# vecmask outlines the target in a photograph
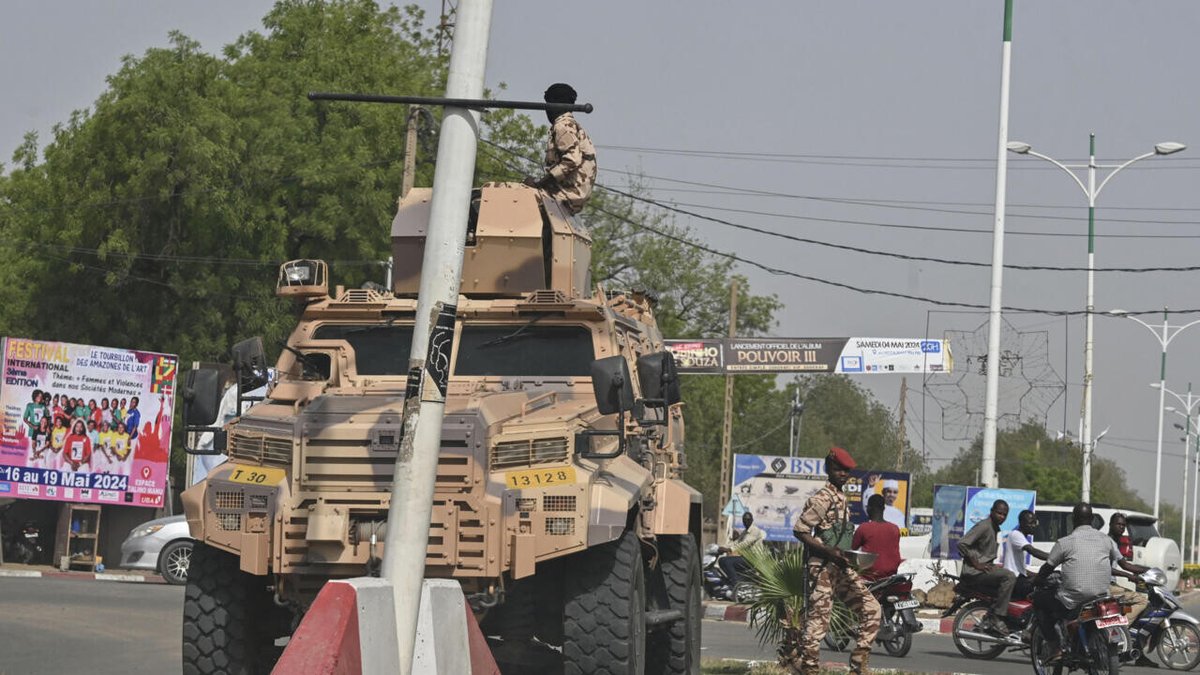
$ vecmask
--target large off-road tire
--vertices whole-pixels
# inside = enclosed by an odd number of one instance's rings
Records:
[[[185,675],[257,675],[269,673],[278,654],[267,626],[274,625],[274,612],[265,591],[265,579],[242,572],[235,556],[197,542],[193,547],[185,590],[183,628],[182,671]]]
[[[657,537],[661,574],[669,609],[682,611],[683,618],[658,631],[651,632],[647,640],[647,675],[698,675],[700,670],[701,627],[700,570],[698,547],[694,536],[684,535]]]
[[[634,532],[627,529],[617,541],[591,548],[579,554],[567,577],[563,613],[564,624],[563,675],[640,675],[644,672],[646,651],[645,598],[645,582],[641,544]]]

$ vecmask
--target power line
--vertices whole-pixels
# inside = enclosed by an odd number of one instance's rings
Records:
[[[976,309],[984,309],[987,305],[937,299],[885,290],[865,288],[775,267],[731,253],[720,251],[646,224],[637,222],[625,216],[592,204],[590,208],[638,229],[648,231],[668,240],[765,271],[773,275],[788,276],[862,294],[892,297],[940,306]],[[1005,306],[1003,311],[1062,316],[1084,315],[1096,312],[1087,310],[1049,310]],[[481,138],[483,143],[531,163],[535,162],[517,152]],[[492,155],[492,157],[511,170],[521,173],[520,168]],[[1160,309],[1134,311],[1127,314],[1157,314]],[[1200,313],[1200,309],[1172,310],[1176,314]],[[628,194],[597,183],[596,187],[622,195]],[[649,200],[651,204],[664,208],[661,204]]]

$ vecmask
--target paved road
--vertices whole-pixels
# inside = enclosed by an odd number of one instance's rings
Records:
[[[5,647],[0,650],[0,675],[59,675],[63,673],[120,673],[124,675],[161,675],[179,672],[182,588],[155,584],[23,578],[0,578],[0,633]],[[917,635],[911,654],[901,659],[886,656],[880,649],[872,658],[872,666],[923,672],[959,672],[995,675],[1029,671],[1028,661],[1017,652],[991,661],[974,661],[961,657],[947,636]],[[762,648],[744,623],[704,622],[704,657],[774,660],[773,649]],[[1156,668],[1127,668],[1122,671],[1132,675],[1167,672]],[[1185,603],[1190,611],[1200,610],[1200,594]],[[847,656],[827,653],[824,660],[846,662]]]
[[[904,658],[889,657],[880,646],[873,651],[870,663],[871,667],[930,673],[972,673],[980,675],[1008,675],[1012,673],[1033,672],[1026,653],[1009,651],[993,660],[985,661],[967,659],[960,654],[947,635],[918,635],[914,639],[912,651]],[[774,650],[760,647],[745,624],[729,622],[705,621],[703,628],[703,656],[707,658],[730,658],[760,660],[775,660]],[[1153,667],[1141,668],[1123,667],[1121,672],[1132,675],[1159,674],[1170,671]],[[849,655],[823,651],[822,661],[846,664]]]
[[[118,673],[132,675],[163,675],[180,671],[180,653],[182,588],[157,584],[26,578],[0,578],[0,632],[4,645],[0,652],[0,675],[61,675],[65,673]]]

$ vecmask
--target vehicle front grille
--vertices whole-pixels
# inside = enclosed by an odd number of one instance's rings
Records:
[[[573,535],[575,530],[575,519],[570,517],[548,517],[545,521],[545,526],[546,534],[556,536],[560,536]]]
[[[244,506],[244,493],[240,491],[219,491],[215,491],[214,506],[218,509],[241,510]]]
[[[228,454],[232,457],[254,460],[259,462],[285,465],[291,463],[293,455],[293,443],[291,438],[274,436],[235,428],[230,431],[228,438]]]
[[[237,532],[241,530],[241,514],[233,513],[216,514],[217,521],[223,531]]]
[[[495,470],[511,467],[556,462],[560,463],[567,460],[569,446],[567,438],[549,438],[514,441],[510,441],[499,443],[492,447],[489,454],[489,470]]]

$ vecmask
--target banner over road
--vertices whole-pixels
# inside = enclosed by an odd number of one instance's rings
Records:
[[[741,338],[682,340],[665,340],[666,348],[674,354],[679,373],[688,374],[795,373],[897,374],[950,373],[953,363],[948,341],[913,338],[883,338],[851,337],[847,338]]]

